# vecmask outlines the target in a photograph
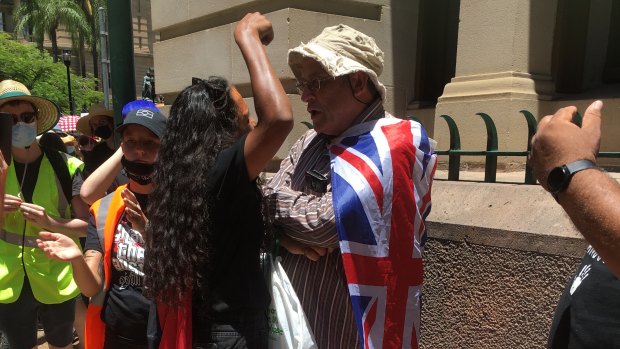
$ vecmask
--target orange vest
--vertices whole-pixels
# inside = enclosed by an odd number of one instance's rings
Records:
[[[98,235],[101,242],[104,248],[103,261],[104,268],[102,277],[105,280],[99,293],[91,298],[86,314],[85,329],[85,349],[103,349],[105,340],[105,324],[101,319],[101,313],[105,296],[110,285],[112,262],[111,250],[117,225],[124,211],[125,207],[124,203],[121,197],[121,192],[127,185],[121,185],[114,192],[97,201],[91,206],[90,211],[94,217]]]

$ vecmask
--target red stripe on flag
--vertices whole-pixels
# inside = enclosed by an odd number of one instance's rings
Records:
[[[380,210],[381,214],[383,214],[383,188],[380,180],[375,173],[365,161],[356,155],[339,146],[334,146],[331,150],[334,154],[344,160],[350,164],[360,172],[368,182],[370,187],[373,191],[374,194],[377,201],[377,204]]]
[[[393,184],[392,192],[393,196],[390,242],[390,258],[394,260],[399,272],[414,273],[420,281],[415,283],[420,284],[422,280],[422,260],[412,258],[415,229],[413,225],[414,219],[411,214],[411,206],[415,204],[412,175],[416,159],[410,122],[401,122],[396,124],[382,127],[390,148],[392,162]],[[384,334],[384,348],[402,348],[408,291],[410,284],[406,283],[395,283],[399,280],[391,279],[395,284],[388,286],[388,290],[386,306],[386,324]]]

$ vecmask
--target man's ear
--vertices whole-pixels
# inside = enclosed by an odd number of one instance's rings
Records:
[[[362,72],[356,72],[349,75],[349,79],[352,91],[357,100],[363,103],[367,104],[371,102],[374,96],[371,91],[369,84],[373,84],[370,80],[368,75]]]
[[[356,72],[351,74],[349,78],[353,92],[356,94],[364,90],[368,82],[368,76],[364,73],[360,72]]]

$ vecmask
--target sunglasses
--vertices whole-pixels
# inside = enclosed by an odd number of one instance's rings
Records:
[[[21,121],[27,124],[33,123],[36,119],[37,113],[35,112],[24,112],[19,115],[8,113],[6,113],[11,115],[13,119],[13,125],[14,125]]]

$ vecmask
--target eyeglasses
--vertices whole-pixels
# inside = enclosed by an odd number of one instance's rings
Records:
[[[12,116],[13,120],[13,125],[14,125],[21,121],[27,124],[29,124],[35,121],[36,119],[37,113],[35,112],[24,112],[19,115],[15,114],[12,114],[8,113]]]
[[[312,93],[317,93],[320,89],[321,85],[321,81],[322,82],[336,79],[333,77],[326,77],[324,78],[319,78],[304,82],[298,80],[296,84],[296,87],[299,94],[302,95],[306,88]]]

